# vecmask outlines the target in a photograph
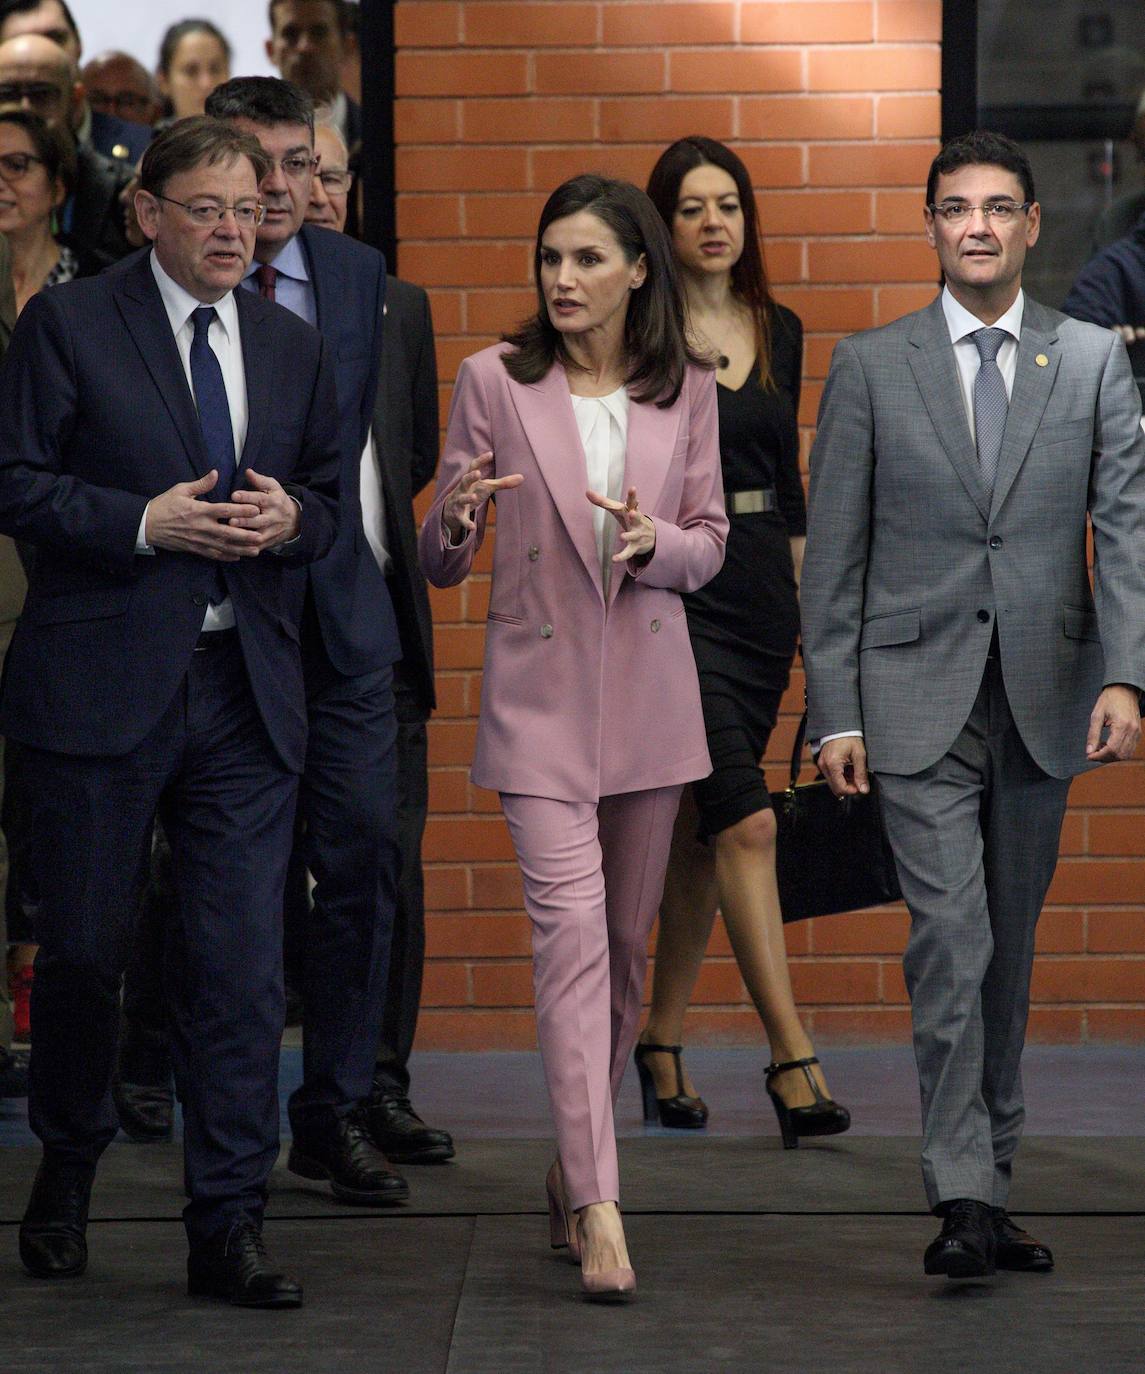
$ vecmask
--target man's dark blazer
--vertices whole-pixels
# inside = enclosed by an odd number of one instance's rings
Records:
[[[64,227],[74,242],[108,266],[135,251],[125,236],[123,212],[119,199],[121,191],[134,175],[133,167],[128,163],[103,156],[88,144],[77,146],[77,181],[75,190],[64,210]]]
[[[413,499],[435,475],[439,450],[439,418],[436,362],[429,299],[423,289],[390,276],[387,280],[381,371],[373,422],[382,477],[385,507],[387,548],[395,566],[388,582],[400,630],[404,673],[427,716],[435,706],[432,625],[426,582],[418,564]]]
[[[110,159],[128,162],[133,169],[154,137],[154,131],[150,126],[122,119],[96,110],[91,110],[90,141],[97,151]],[[126,156],[116,150],[121,148],[127,149]]]
[[[248,426],[235,487],[246,467],[276,478],[302,503],[301,534],[286,556],[268,552],[230,564],[161,549],[152,556],[135,554],[138,530],[148,499],[210,470],[195,407],[147,251],[112,272],[38,293],[20,316],[0,378],[0,530],[37,546],[25,610],[8,655],[0,702],[0,733],[41,749],[79,755],[124,755],[146,736],[169,706],[186,671],[220,570],[233,605],[244,659],[260,715],[286,767],[300,772],[305,752],[306,714],[296,627],[284,601],[285,568],[319,558],[334,544],[338,461],[333,374],[321,336],[292,314],[244,291],[236,291],[248,396]]]
[[[401,656],[399,636],[386,581],[364,536],[360,502],[360,460],[373,414],[381,349],[386,276],[382,254],[333,230],[303,224],[299,237],[309,265],[317,310],[317,322],[333,364],[337,393],[337,417],[341,460],[338,535],[331,553],[292,581],[295,613],[300,624],[307,575],[309,579],[326,651],[335,670],[345,676],[357,676],[392,663]]]

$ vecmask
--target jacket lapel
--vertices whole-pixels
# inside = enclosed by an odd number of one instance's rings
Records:
[[[269,303],[254,293],[239,286],[234,293],[237,307],[247,393],[248,420],[245,441],[237,463],[237,474],[255,464],[271,406],[271,388],[274,363],[272,337],[267,323],[273,310]]]
[[[1049,398],[1060,362],[1060,348],[1056,329],[1048,312],[1027,296],[1025,300],[1021,335],[1019,339],[1013,388],[1000,454],[991,507],[992,516],[1000,509],[1029,451]],[[1046,360],[1039,365],[1038,358]]]
[[[947,323],[939,296],[931,305],[919,313],[910,336],[909,363],[933,426],[949,459],[968,493],[984,519],[988,519],[990,499],[981,475],[975,447],[970,432]]]
[[[201,476],[210,468],[194,403],[163,301],[150,266],[150,253],[143,253],[135,263],[117,273],[117,304],[144,363],[166,408],[195,476]]]
[[[601,580],[592,515],[593,507],[586,498],[587,468],[563,368],[555,363],[539,382],[530,384],[509,383],[509,392],[528,441],[556,508],[595,586],[600,590]]]
[[[683,406],[682,396],[672,407],[660,408],[651,402],[638,403],[630,400],[624,478],[620,499],[625,500],[629,489],[635,488],[640,509],[650,515],[654,514],[666,480],[676,442]],[[626,570],[623,565],[613,565],[608,598],[610,605],[623,583]]]

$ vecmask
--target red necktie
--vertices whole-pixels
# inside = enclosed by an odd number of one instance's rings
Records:
[[[276,298],[275,291],[275,284],[278,273],[276,267],[266,264],[258,266],[256,274],[259,286],[259,293],[263,298],[273,302]]]

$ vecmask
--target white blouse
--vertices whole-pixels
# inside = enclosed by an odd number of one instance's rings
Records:
[[[603,397],[570,396],[586,461],[587,488],[614,500],[621,500],[624,479],[629,400],[626,388],[622,387]],[[608,593],[613,565],[611,559],[617,548],[618,525],[612,513],[593,506],[593,518],[604,591]]]

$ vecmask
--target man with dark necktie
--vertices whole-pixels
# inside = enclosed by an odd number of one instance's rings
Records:
[[[333,374],[320,336],[282,309],[236,290],[253,252],[267,160],[257,142],[217,120],[201,118],[173,125],[145,153],[135,209],[152,247],[119,270],[38,294],[21,314],[0,380],[0,529],[36,547],[25,610],[10,648],[0,701],[0,731],[26,748],[32,856],[39,893],[29,1115],[44,1154],[20,1230],[20,1258],[33,1276],[56,1279],[78,1276],[87,1265],[86,1220],[96,1162],[117,1128],[110,1092],[123,972],[157,813],[171,842],[178,893],[166,950],[165,979],[175,1073],[183,1106],[189,1292],[249,1306],[297,1307],[302,1288],[268,1260],[261,1234],[267,1181],[278,1150],[277,1067],[284,1011],[280,939],[281,896],[306,733],[305,696],[297,637],[286,600],[289,571],[327,554],[336,536],[338,460]]]
[[[1021,270],[1039,235],[1040,217],[1029,160],[1011,140],[982,130],[946,144],[931,166],[923,215],[946,285],[931,305],[883,328],[844,340],[835,348],[811,458],[810,517],[801,598],[811,737],[820,740],[819,766],[837,796],[877,789],[912,924],[904,958],[923,1108],[922,1168],[927,1197],[943,1228],[924,1253],[924,1272],[953,1278],[1053,1268],[1051,1249],[1018,1228],[1005,1209],[1024,1118],[1020,1063],[1025,1035],[1036,924],[1055,868],[1070,779],[1084,770],[1133,755],[1140,735],[1138,693],[1145,684],[1145,452],[1138,397],[1123,344],[1112,333],[1067,318],[1024,295]],[[1094,546],[1094,590],[1086,567],[1087,514]]]

